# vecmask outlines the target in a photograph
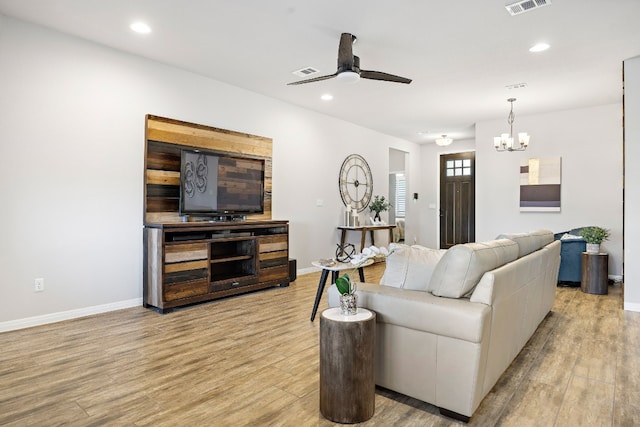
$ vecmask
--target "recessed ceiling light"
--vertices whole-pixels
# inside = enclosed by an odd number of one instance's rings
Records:
[[[151,28],[146,23],[142,22],[135,22],[130,25],[130,29],[135,32],[141,34],[147,34],[151,32]]]
[[[321,99],[325,101],[329,101],[333,99],[333,95],[329,94],[323,94],[321,97]]]
[[[549,49],[550,45],[546,43],[539,43],[537,44],[536,44],[529,49],[530,52],[541,52],[546,50]]]

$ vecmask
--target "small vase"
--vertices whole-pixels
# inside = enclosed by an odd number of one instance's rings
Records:
[[[355,315],[357,312],[356,295],[357,294],[353,293],[340,294],[340,306],[342,315]]]
[[[593,244],[587,243],[586,246],[586,252],[592,254],[598,254],[600,251],[600,244]]]
[[[381,219],[380,212],[375,212],[374,219],[376,221],[381,221]]]

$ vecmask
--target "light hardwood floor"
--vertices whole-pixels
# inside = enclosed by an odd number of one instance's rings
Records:
[[[319,274],[303,275],[288,288],[276,288],[181,309],[164,315],[139,307],[34,328],[0,334],[0,425],[18,426],[89,425],[140,426],[332,426],[319,412],[318,369],[319,317],[312,324],[309,320]],[[552,311],[473,416],[468,426],[640,426],[640,313],[623,312],[620,286],[612,286],[607,296],[588,295],[575,288],[560,288]],[[377,390],[375,415],[365,426],[445,426],[462,424],[439,415],[435,407],[386,390]],[[382,273],[383,263],[366,268],[367,281],[376,282]],[[319,311],[327,307],[324,296]]]

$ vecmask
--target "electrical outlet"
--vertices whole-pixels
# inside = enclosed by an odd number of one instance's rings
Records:
[[[44,279],[42,278],[36,278],[34,282],[34,292],[43,292],[44,290]]]

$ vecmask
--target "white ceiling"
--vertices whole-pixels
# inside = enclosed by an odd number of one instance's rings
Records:
[[[515,97],[516,131],[518,114],[530,114],[622,102],[621,61],[640,54],[640,0],[552,0],[552,4],[512,17],[504,7],[508,0],[469,0],[447,1],[423,0],[320,0],[0,0],[0,14],[32,22],[125,51],[186,69],[205,76],[418,143],[431,142],[442,133],[457,139],[472,138],[474,122],[504,117],[505,121],[510,108],[506,98]],[[300,79],[291,72],[309,66],[319,69],[321,75],[335,73],[338,44],[342,31],[358,36],[353,52],[360,57],[362,69],[382,71],[414,79],[410,85],[368,80],[349,85],[333,80],[288,87],[286,83]],[[145,20],[154,30],[148,35],[133,34],[128,25],[135,20]],[[527,51],[533,44],[544,41],[552,46],[548,51],[534,54]],[[507,90],[506,85],[527,83],[525,88]],[[319,97],[330,92],[335,98],[327,103]]]

